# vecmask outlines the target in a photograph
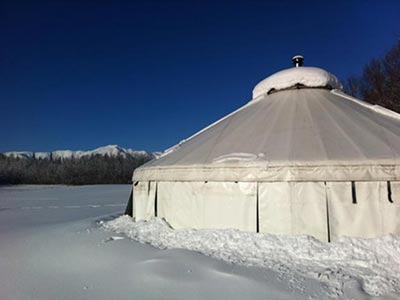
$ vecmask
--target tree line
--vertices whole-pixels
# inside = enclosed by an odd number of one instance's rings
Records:
[[[64,159],[31,159],[10,157],[0,154],[0,184],[69,184],[73,185],[92,184],[122,184],[129,183],[132,176],[133,170],[153,158],[150,154],[135,157],[111,156],[105,156],[97,155],[88,157]]]
[[[363,70],[362,75],[358,76],[351,76],[345,83],[345,92],[355,97],[360,98],[370,103],[379,105],[400,113],[400,39],[396,44],[387,51],[382,57],[373,59],[367,64]]]

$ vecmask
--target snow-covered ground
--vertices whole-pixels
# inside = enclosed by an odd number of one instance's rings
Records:
[[[0,188],[0,299],[26,300],[41,299],[246,299],[399,299],[400,239],[395,237],[387,237],[377,240],[346,240],[333,244],[325,244],[308,237],[281,237],[228,230],[221,231],[205,230],[186,230],[172,231],[162,219],[134,223],[126,216],[122,216],[130,190],[130,185],[72,186],[21,186]],[[383,294],[375,297],[369,294]]]

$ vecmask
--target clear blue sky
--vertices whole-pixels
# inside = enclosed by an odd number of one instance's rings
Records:
[[[291,66],[291,57],[296,54],[305,55],[305,65],[323,67],[343,79],[353,74],[359,74],[370,59],[381,55],[396,42],[400,35],[400,1],[209,1],[50,1],[34,1],[0,0],[0,151],[22,150],[45,151],[60,149],[89,149],[108,144],[118,144],[122,146],[152,151],[163,150],[249,101],[253,86],[259,81],[274,72]]]

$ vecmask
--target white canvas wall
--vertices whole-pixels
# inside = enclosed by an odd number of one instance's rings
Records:
[[[353,236],[367,238],[373,238],[379,236],[390,234],[400,234],[400,186],[400,182],[391,182],[393,203],[389,202],[387,184],[386,180],[381,182],[355,182],[355,200],[352,194],[352,186],[351,182],[331,182],[327,183],[328,201],[331,239],[336,241],[339,237],[346,236]]]
[[[154,182],[137,182],[134,188],[134,203],[133,207],[136,220],[148,220],[157,212],[157,216],[165,218],[173,228],[232,228],[248,231],[257,231],[275,234],[298,235],[304,234],[313,236],[323,241],[334,241],[343,236],[351,236],[369,238],[390,234],[400,234],[400,181],[390,182],[391,194],[389,198],[387,181],[371,182],[354,182],[354,193],[351,182],[209,182],[170,181]]]
[[[381,208],[383,216],[384,216],[382,220],[383,231],[385,235],[390,234],[400,234],[400,182],[393,181],[395,182],[391,182],[391,196],[392,204],[388,199],[384,199],[387,192],[387,184],[381,184],[380,194],[382,199],[380,203],[381,203]]]
[[[304,234],[311,235],[321,240],[328,241],[328,228],[326,202],[325,186],[323,182],[274,182],[272,183],[259,183],[259,223],[261,232],[277,234],[288,234],[293,235]]]
[[[159,216],[164,217],[175,228],[189,227],[198,228],[235,228],[247,231],[256,231],[256,183],[214,182],[160,182],[158,188],[158,200],[157,198]]]
[[[142,181],[144,182],[138,182],[134,184],[133,199],[133,214],[137,221],[142,220],[148,220],[154,215],[155,207],[154,208],[155,202],[156,192],[157,186],[157,182],[148,181],[150,182]]]

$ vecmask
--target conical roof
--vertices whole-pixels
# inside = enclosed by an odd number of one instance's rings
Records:
[[[335,76],[321,69],[315,68],[300,67],[281,71],[260,82],[253,91],[254,98],[244,106],[166,151],[161,157],[146,164],[135,170],[134,180],[239,181],[274,181],[283,180],[304,181],[315,180],[319,181],[332,180],[400,180],[400,116],[390,110],[355,99],[340,91],[341,85]]]

